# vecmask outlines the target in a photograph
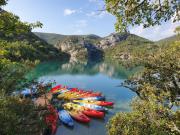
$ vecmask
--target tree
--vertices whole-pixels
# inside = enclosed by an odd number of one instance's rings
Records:
[[[6,5],[8,0],[0,0],[0,6]]]
[[[132,112],[121,112],[115,115],[109,122],[107,126],[109,135],[151,135],[149,134],[158,135],[175,135],[180,133],[180,122],[179,124],[180,111],[173,108],[179,107],[178,95],[180,94],[180,86],[179,82],[180,78],[180,56],[179,51],[180,53],[179,40],[173,44],[163,48],[159,48],[159,51],[146,58],[144,70],[123,83],[123,86],[129,88],[137,93],[138,97],[132,103]]]
[[[175,28],[174,32],[178,34],[179,36],[180,32],[180,26],[179,26]]]
[[[180,1],[178,0],[105,0],[106,6],[106,10],[110,13],[115,16],[117,21],[116,22],[115,27],[117,31],[122,31],[120,32],[126,31],[130,25],[135,26],[133,25],[138,25],[142,24],[144,28],[156,25],[160,25],[163,22],[165,22],[173,18],[173,22],[179,21],[180,19],[180,13],[179,15],[180,9]]]
[[[133,100],[131,105],[132,107],[132,111],[130,112],[122,112],[118,113],[109,121],[107,126],[109,135],[176,135],[180,134],[180,124],[179,120],[180,116],[180,111],[173,111],[170,107],[166,105],[164,101],[165,101],[164,98],[170,96],[169,93],[163,92],[157,97],[155,94],[156,88],[148,84],[144,84],[144,85],[143,89],[146,90],[146,96],[149,97],[145,100],[143,100],[138,97]]]
[[[179,47],[180,41],[178,41],[169,46],[168,44],[168,46],[164,48],[160,48],[156,53],[155,51],[153,55],[152,53],[148,58],[144,58],[145,60],[141,59],[144,61],[144,70],[131,78],[125,81],[125,83],[123,83],[123,86],[127,87],[134,91],[138,93],[138,94],[141,98],[145,98],[144,95],[145,91],[143,91],[143,89],[144,83],[148,83],[155,87],[156,87],[157,91],[156,90],[156,95],[161,92],[170,92],[171,98],[171,99],[173,102],[180,93],[179,77],[180,75],[179,71],[180,69],[180,45]]]

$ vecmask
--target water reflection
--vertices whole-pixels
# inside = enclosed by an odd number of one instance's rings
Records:
[[[55,80],[58,84],[62,84],[66,85],[70,87],[76,87],[91,90],[101,91],[108,101],[112,101],[115,102],[114,108],[110,109],[106,116],[103,120],[91,119],[91,122],[87,125],[82,124],[75,121],[75,125],[74,129],[70,129],[64,126],[65,125],[60,125],[58,129],[57,135],[106,135],[106,130],[105,126],[110,118],[116,113],[121,111],[125,112],[126,111],[130,111],[129,102],[130,104],[131,100],[136,94],[126,88],[118,87],[117,86],[130,76],[142,67],[136,67],[128,69],[118,64],[105,62],[100,62],[78,61],[73,61],[73,60],[67,63],[62,63],[58,61],[53,61],[45,62],[40,64],[32,71],[28,75],[29,78],[36,78],[39,80],[49,81],[50,80]]]
[[[100,73],[101,73],[108,76],[112,78],[121,79],[126,79],[137,71],[141,69],[143,67],[138,67],[128,68],[124,67],[119,64],[115,63],[101,62],[97,62],[79,61],[75,61],[71,60],[70,62],[64,63],[58,61],[54,61],[44,62],[38,65],[32,72],[28,74],[28,76],[33,78],[36,77],[38,78],[42,76],[51,74],[56,75],[60,75],[67,74],[76,75],[80,74],[89,75],[94,75]]]

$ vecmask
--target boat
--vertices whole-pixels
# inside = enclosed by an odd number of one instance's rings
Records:
[[[59,119],[65,124],[71,127],[75,126],[74,125],[73,120],[69,114],[66,110],[59,110],[58,113]]]
[[[94,97],[87,97],[81,98],[77,98],[77,100],[93,100],[100,101],[105,100],[105,97],[101,96],[98,96]]]
[[[81,103],[75,103],[80,105],[88,108],[91,109],[98,111],[108,111],[108,109],[104,107],[97,105],[93,104]]]
[[[76,120],[80,122],[87,123],[91,122],[90,121],[90,118],[86,116],[86,115],[82,113],[82,111],[76,109],[72,106],[66,105],[64,105],[64,109],[66,109],[72,117]]]
[[[61,94],[67,92],[68,92],[70,91],[66,88],[61,88],[59,89],[51,92],[54,94]]]
[[[60,91],[60,93],[65,90],[65,91],[69,91],[80,94],[92,94],[97,96],[101,96],[101,93],[99,92],[88,91],[82,90],[77,89],[79,88],[73,88],[63,87],[60,85],[58,85],[54,87],[50,90],[52,93],[59,93]]]
[[[115,103],[112,102],[102,101],[88,100],[73,100],[73,102],[78,103],[82,103],[95,104],[101,106],[111,106]]]
[[[45,117],[45,121],[47,125],[51,130],[51,134],[54,135],[56,133],[57,127],[58,115],[56,110],[52,105],[48,105],[47,108],[50,113],[51,114],[47,114]]]
[[[68,108],[72,107],[73,109],[83,111],[81,112],[90,117],[100,118],[103,118],[104,116],[104,112],[102,112],[91,109],[88,108],[77,104],[71,103],[67,103],[63,106],[66,108]]]
[[[93,94],[85,93],[81,93],[69,91],[68,91],[66,92],[65,92],[61,94],[60,93],[57,97],[60,99],[64,99],[69,100],[77,98],[90,97],[97,97],[95,96],[100,95],[98,94],[94,93],[96,94],[92,93]]]
[[[50,92],[56,91],[57,90],[63,87],[60,85],[58,85],[56,86],[52,88],[51,88]]]

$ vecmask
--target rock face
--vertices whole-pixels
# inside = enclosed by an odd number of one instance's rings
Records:
[[[108,36],[104,38],[99,38],[93,35],[86,37],[88,36],[68,36],[62,40],[58,41],[56,45],[54,46],[63,52],[68,53],[71,57],[71,59],[87,59],[94,60],[101,59],[103,56],[104,49],[117,45],[117,43],[127,39],[127,37],[131,34],[125,33],[113,33]]]
[[[125,33],[121,34],[117,33],[113,33],[108,36],[99,41],[99,44],[98,42],[97,47],[102,48],[100,49],[104,49],[114,46],[121,41],[126,40],[126,38],[127,38],[129,34]]]
[[[74,58],[87,59],[99,58],[102,57],[102,51],[93,44],[92,41],[89,40],[83,37],[75,36],[70,36],[64,39],[65,40],[60,41],[55,45],[56,47],[57,48],[63,52],[65,52],[69,54],[70,54],[71,58],[74,59]]]

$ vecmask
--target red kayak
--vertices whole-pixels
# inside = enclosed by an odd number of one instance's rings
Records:
[[[51,135],[54,135],[56,133],[57,127],[58,115],[55,108],[51,105],[48,105],[47,107],[49,112],[51,113],[49,115],[48,113],[45,117],[45,121],[48,126],[51,130]]]
[[[104,112],[97,111],[92,109],[87,108],[85,109],[84,109],[83,113],[88,116],[91,117],[99,118],[103,118],[104,116]]]
[[[58,85],[56,86],[52,88],[51,88],[50,92],[56,91],[57,90],[63,87],[60,85]]]
[[[88,116],[98,118],[103,118],[104,116],[104,112],[102,112],[91,109],[88,108],[77,104],[71,103],[66,103],[65,105],[64,103],[64,108],[69,110],[70,109],[75,110],[79,112],[81,112]]]
[[[83,90],[79,90],[76,88],[72,88],[70,91],[81,93],[84,94],[82,93],[89,94],[94,94],[98,96],[101,96],[101,93],[99,92],[87,91]]]

